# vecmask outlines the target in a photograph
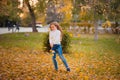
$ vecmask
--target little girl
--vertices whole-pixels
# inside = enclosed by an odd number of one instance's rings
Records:
[[[67,71],[70,71],[70,69],[66,61],[66,60],[63,55],[62,50],[61,44],[62,36],[62,30],[58,23],[56,22],[52,22],[50,25],[49,39],[50,46],[53,51],[54,51],[53,54],[54,54],[52,58],[53,60],[54,65],[56,72],[58,69],[58,67],[56,59],[56,54],[57,52],[60,58],[64,64],[66,68]]]

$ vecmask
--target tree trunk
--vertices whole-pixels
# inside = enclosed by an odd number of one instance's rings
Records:
[[[115,31],[115,34],[119,34],[119,28],[118,27],[119,25],[117,20],[115,20],[115,29],[114,27]]]
[[[34,12],[31,6],[30,5],[29,0],[25,0],[25,2],[29,10],[30,15],[32,20],[32,28],[33,32],[38,32],[38,30],[36,28],[36,21]]]
[[[94,28],[95,32],[94,39],[96,42],[98,39],[98,28],[97,21],[94,21]]]
[[[95,36],[94,34],[94,40],[97,41],[98,39],[98,20],[96,18],[96,12],[94,7],[94,30],[95,34],[94,32]],[[95,3],[94,2],[94,4],[95,4]]]

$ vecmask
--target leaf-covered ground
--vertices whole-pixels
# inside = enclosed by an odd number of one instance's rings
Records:
[[[28,37],[24,36],[24,33],[20,33],[16,34],[10,34],[0,35],[0,80],[120,80],[120,44],[116,35],[103,35],[99,36],[99,39],[96,43],[93,39],[93,36],[88,35],[87,37],[86,35],[79,37],[81,38],[73,38],[72,40],[71,47],[72,45],[71,52],[71,53],[64,54],[65,57],[71,69],[71,72],[67,72],[62,62],[58,56],[57,59],[59,67],[59,70],[57,71],[54,70],[54,67],[52,61],[52,55],[51,53],[43,52],[42,48],[43,34],[34,33],[30,33],[30,35]]]
[[[59,71],[55,71],[53,66],[52,59],[52,54],[41,52],[43,51],[32,50],[34,51],[26,50],[22,50],[18,48],[12,48],[12,49],[5,50],[7,49],[0,49],[0,80],[119,80],[120,78],[120,55],[119,55],[115,57],[114,54],[106,54],[102,55],[101,53],[101,56],[96,53],[92,52],[88,54],[83,53],[65,54],[64,55],[66,58],[71,69],[71,72],[67,72],[63,64],[59,58],[58,56],[57,59],[59,67]]]

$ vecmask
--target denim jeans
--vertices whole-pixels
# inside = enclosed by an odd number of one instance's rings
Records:
[[[56,59],[56,54],[57,52],[60,58],[64,64],[66,68],[66,69],[70,67],[68,65],[66,61],[66,60],[62,54],[63,52],[62,53],[62,48],[60,44],[54,44],[52,50],[56,51],[52,54],[54,54],[53,57],[52,57],[55,69],[58,70],[58,65]]]

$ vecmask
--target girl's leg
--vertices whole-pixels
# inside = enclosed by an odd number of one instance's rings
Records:
[[[61,45],[60,45],[57,50],[58,54],[60,58],[64,64],[68,72],[69,70],[70,72],[70,69],[68,65],[66,60],[62,54],[62,49]]]
[[[56,59],[56,53],[52,53],[54,54],[52,58],[54,64],[55,70],[58,70],[58,67]]]

